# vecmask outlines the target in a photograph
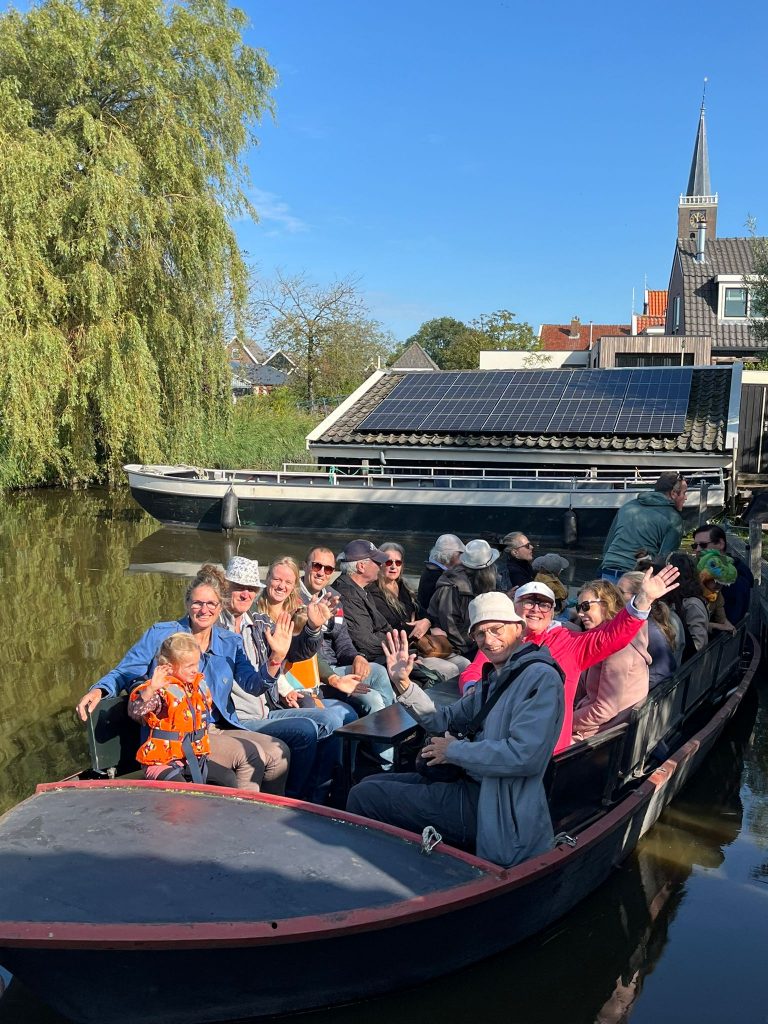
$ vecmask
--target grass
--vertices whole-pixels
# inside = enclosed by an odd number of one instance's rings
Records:
[[[267,396],[251,396],[239,399],[235,406],[231,429],[211,440],[211,465],[215,468],[280,469],[284,462],[311,462],[305,443],[306,435],[320,422],[321,415],[297,409],[293,401],[278,392]]]

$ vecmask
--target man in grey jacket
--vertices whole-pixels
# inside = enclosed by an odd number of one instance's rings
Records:
[[[399,700],[433,736],[422,752],[431,765],[452,764],[464,770],[461,778],[447,782],[429,781],[417,772],[370,777],[351,789],[346,810],[419,833],[430,824],[451,844],[476,851],[478,856],[507,867],[552,848],[553,832],[543,781],[563,720],[564,692],[562,675],[547,650],[520,644],[524,623],[508,596],[493,591],[476,597],[469,606],[470,629],[476,643],[492,664],[490,674],[470,695],[447,707],[439,708],[410,679],[414,658],[408,655],[407,636],[391,633],[385,643],[388,670]],[[483,706],[500,688],[502,692],[473,739],[459,738]]]

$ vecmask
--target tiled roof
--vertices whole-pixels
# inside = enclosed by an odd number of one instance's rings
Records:
[[[250,383],[256,386],[270,386],[275,387],[283,385],[288,378],[287,374],[278,368],[266,365],[250,367],[245,369],[245,374]]]
[[[647,290],[647,315],[664,317],[667,309],[668,294],[667,290]]]
[[[412,342],[392,364],[392,368],[399,369],[422,369],[439,370],[439,367],[418,342]]]
[[[590,330],[593,347],[600,336],[631,335],[631,325],[618,325],[592,324],[581,322],[578,327],[579,338],[570,338],[571,324],[542,324],[540,332],[541,349],[549,351],[554,350],[589,350],[590,336]]]
[[[749,275],[752,271],[753,262],[751,238],[722,238],[705,241],[705,262],[695,262],[696,239],[678,239],[677,250],[681,265],[684,283],[683,299],[684,307],[684,320],[686,335],[711,335],[713,353],[724,350],[754,350],[768,348],[768,342],[762,342],[754,337],[748,323],[730,323],[718,322],[717,316],[718,290],[715,277],[722,274]]]
[[[638,314],[636,317],[636,329],[638,335],[648,328],[650,327],[659,326],[663,327],[665,324],[665,315],[652,315]]]
[[[333,422],[311,446],[317,453],[325,445],[349,444],[358,446],[387,447],[452,447],[503,450],[581,450],[637,452],[669,451],[715,454],[724,451],[728,415],[731,372],[729,368],[693,369],[693,378],[684,432],[677,436],[567,435],[481,434],[477,433],[453,434],[444,433],[360,432],[358,426],[408,373],[389,371],[337,420]]]

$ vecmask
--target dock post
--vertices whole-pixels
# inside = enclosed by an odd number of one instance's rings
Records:
[[[698,526],[707,522],[708,518],[707,510],[708,504],[708,499],[709,483],[706,481],[702,481],[700,485],[698,522]]]

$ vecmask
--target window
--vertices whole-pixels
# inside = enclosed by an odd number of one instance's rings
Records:
[[[726,287],[725,290],[723,313],[724,318],[746,318],[748,314],[748,290],[743,287]]]
[[[615,357],[615,367],[620,368],[658,366],[669,366],[694,365],[693,353],[670,354],[660,353],[617,353]]]
[[[681,296],[675,295],[673,302],[673,315],[672,328],[674,334],[680,329],[681,313]]]

